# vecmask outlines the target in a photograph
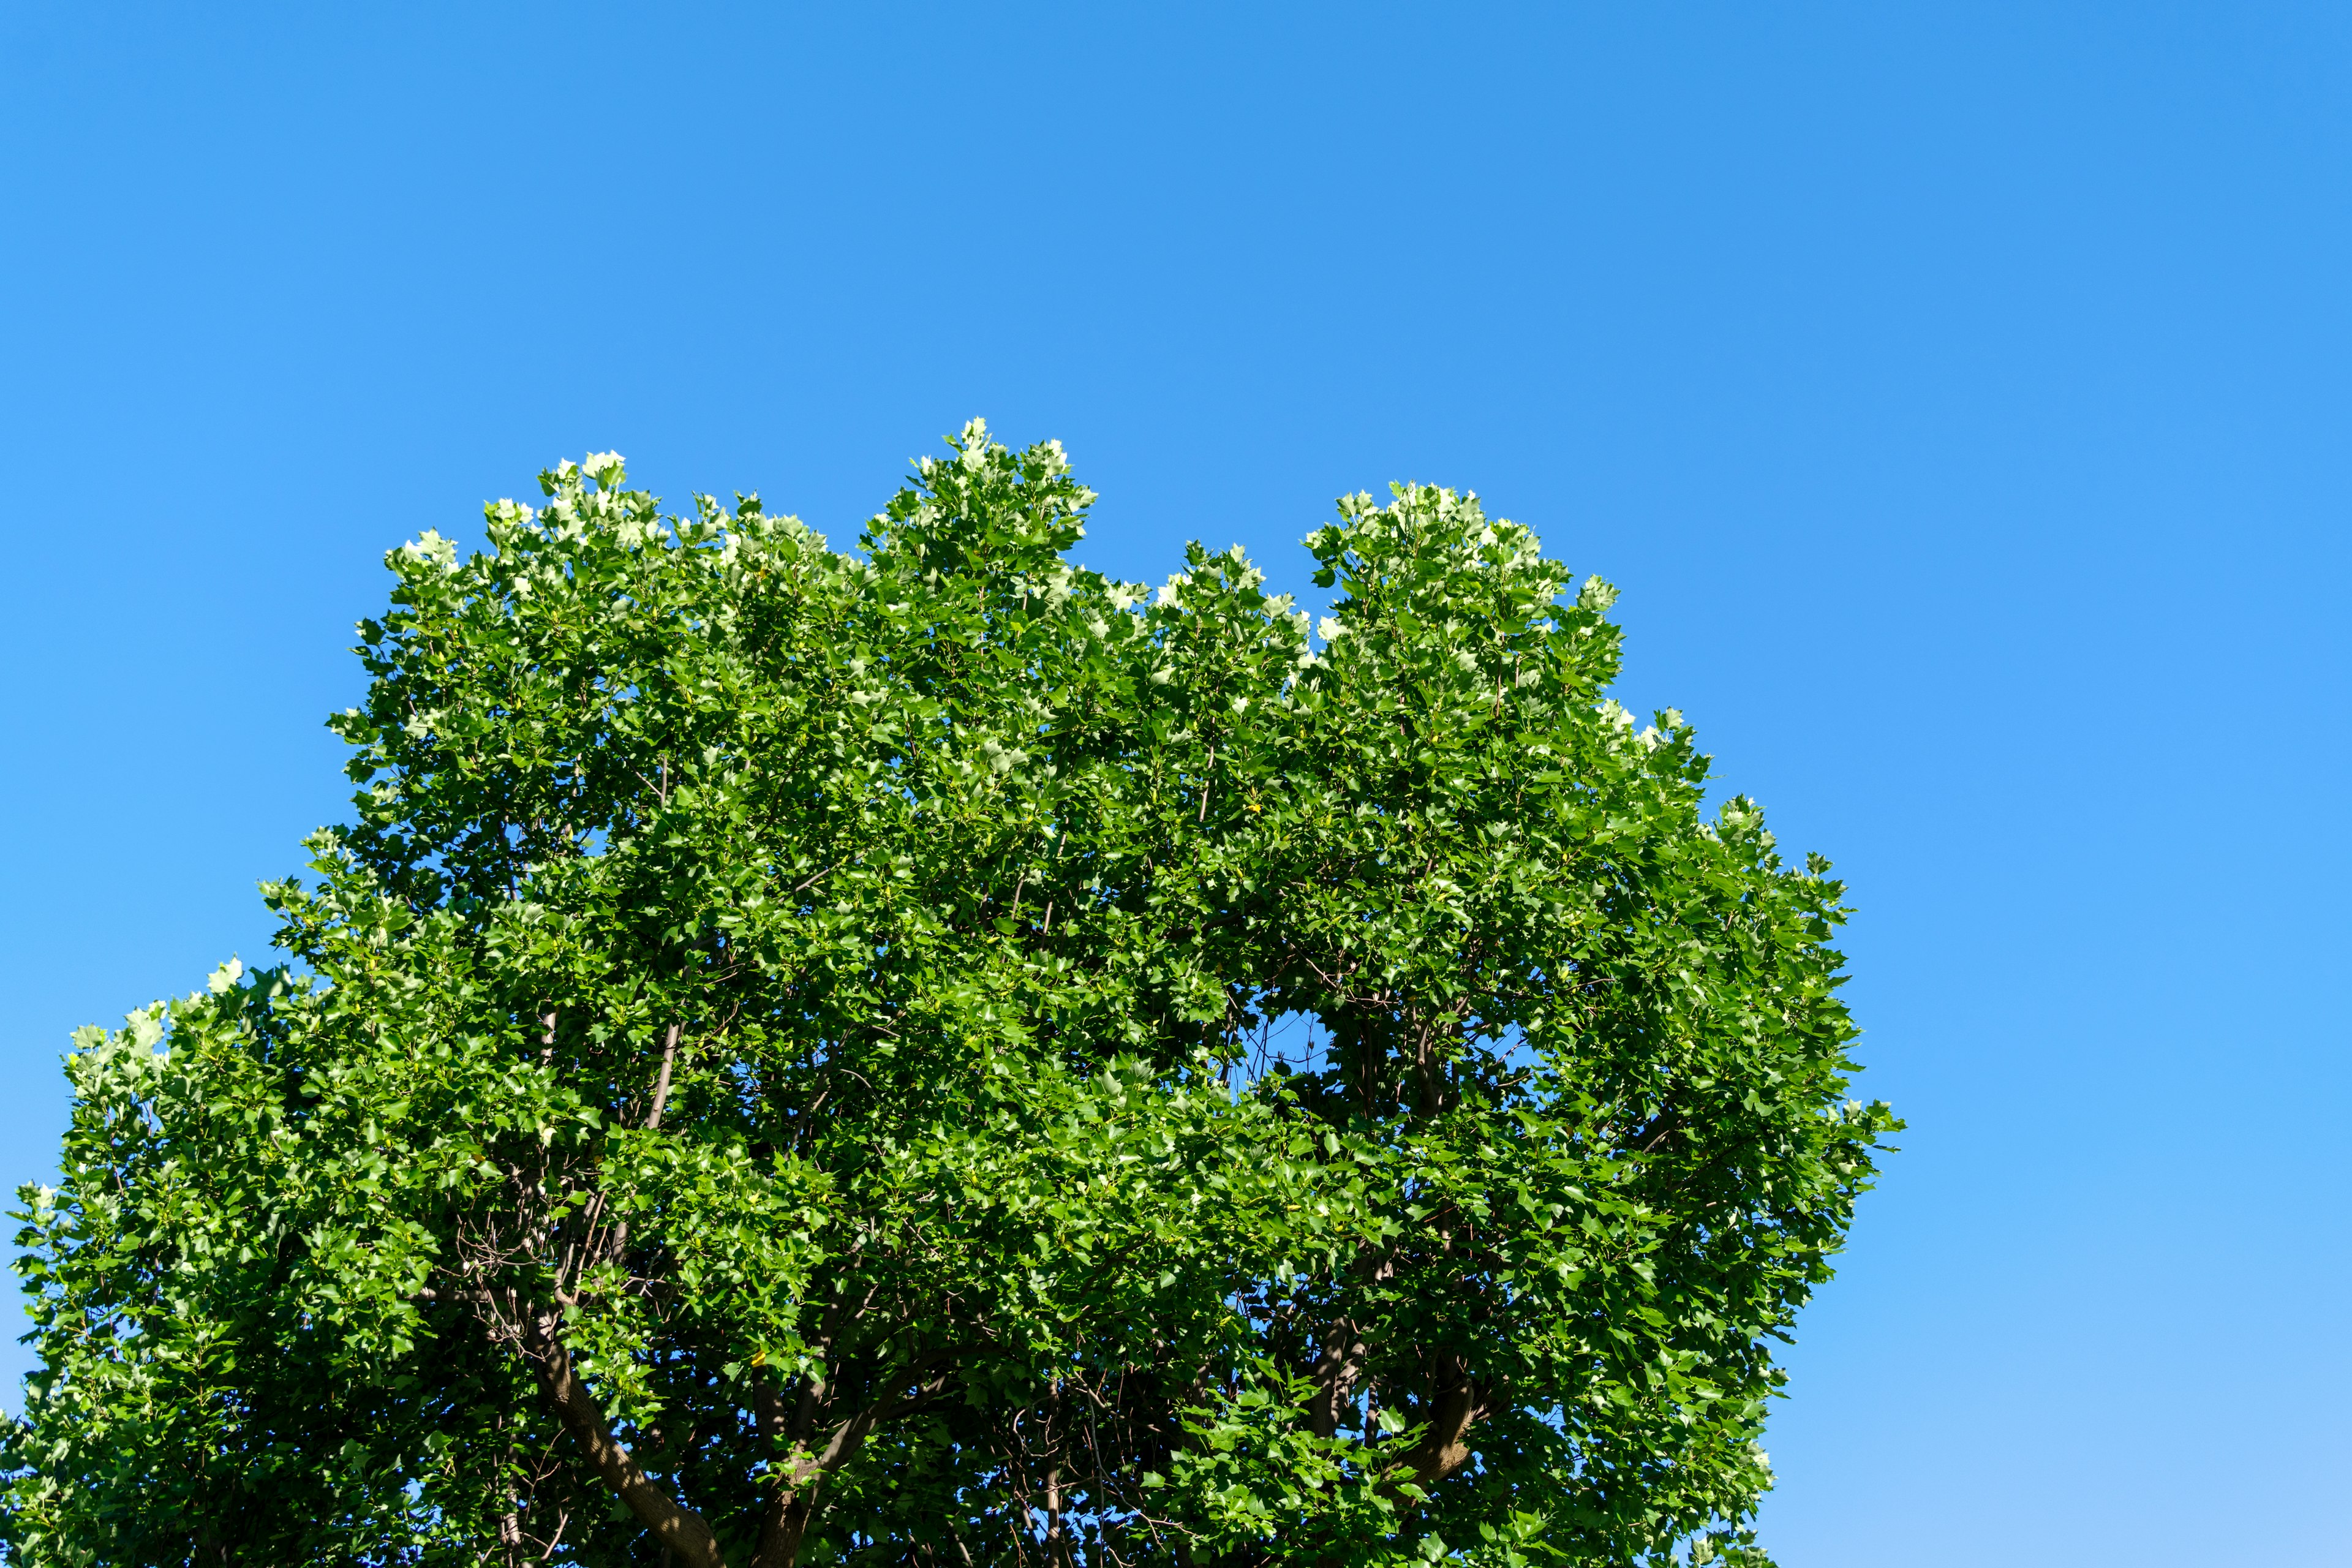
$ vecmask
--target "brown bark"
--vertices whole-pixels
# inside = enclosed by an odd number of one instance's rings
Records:
[[[627,1449],[615,1438],[601,1407],[578,1376],[551,1321],[542,1319],[536,1327],[529,1363],[549,1405],[604,1481],[673,1557],[688,1568],[726,1568],[711,1530],[698,1513],[679,1504],[649,1478]]]
[[[768,1490],[752,1568],[790,1568],[807,1524],[804,1507],[795,1518],[796,1486],[789,1469]],[[755,1411],[761,1434],[767,1441],[771,1454],[778,1451],[788,1436],[795,1436],[805,1430],[817,1387],[814,1379],[803,1379],[799,1403],[800,1408],[788,1434],[782,1397],[767,1379],[762,1378],[755,1393]]]
[[[648,1131],[659,1129],[671,1083],[675,1059],[682,1026],[674,1022],[667,1032],[650,1111],[645,1125]]]
[[[1483,1408],[1465,1363],[1457,1355],[1440,1357],[1438,1387],[1430,1404],[1428,1426],[1423,1437],[1404,1457],[1415,1482],[1426,1490],[1459,1469],[1471,1455],[1463,1438]]]
[[[824,1480],[853,1455],[886,1413],[871,1407],[838,1424],[823,1449],[814,1454],[796,1443],[772,1492],[763,1516],[761,1542],[751,1568],[793,1568],[807,1529],[814,1519],[817,1494]]]
[[[922,1384],[914,1396],[873,1405],[835,1424],[822,1447],[812,1451],[808,1437],[819,1410],[827,1401],[826,1392],[814,1379],[803,1383],[793,1416],[787,1426],[782,1397],[771,1387],[763,1387],[757,1395],[756,1412],[761,1432],[775,1447],[790,1442],[778,1478],[769,1491],[752,1568],[793,1568],[808,1528],[814,1516],[818,1494],[825,1480],[849,1460],[880,1424],[920,1407],[946,1380],[942,1374]]]
[[[1328,1439],[1337,1433],[1340,1412],[1346,1407],[1368,1352],[1352,1320],[1343,1317],[1334,1322],[1327,1333],[1311,1375],[1315,1391],[1308,1400],[1307,1415],[1310,1427],[1318,1436]]]

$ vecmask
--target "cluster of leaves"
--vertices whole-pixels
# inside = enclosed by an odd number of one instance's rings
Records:
[[[1200,549],[1156,595],[1066,563],[1091,499],[1052,443],[1012,453],[974,423],[874,521],[855,557],[749,499],[666,518],[607,453],[542,476],[546,507],[491,506],[488,552],[465,560],[434,534],[392,553],[394,608],[362,626],[369,699],[332,722],[353,749],[357,821],[312,840],[314,879],[270,886],[287,968],[217,973],[205,992],[78,1037],[62,1186],[28,1192],[24,1262],[43,1365],[5,1441],[7,1558],[28,1564],[286,1563],[1651,1563],[1750,1559],[1772,1339],[1823,1279],[1891,1118],[1845,1099],[1851,1025],[1836,996],[1840,884],[1783,865],[1747,800],[1702,815],[1705,761],[1673,712],[1643,731],[1605,696],[1619,659],[1603,584],[1574,593],[1529,532],[1437,488],[1353,498],[1307,542],[1339,600],[1318,637],[1240,555]]]

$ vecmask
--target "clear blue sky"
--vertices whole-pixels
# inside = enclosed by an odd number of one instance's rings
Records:
[[[1684,708],[1728,785],[1763,800],[1785,845],[1834,858],[1860,910],[1849,941],[1867,1079],[1912,1124],[1836,1280],[1802,1321],[1763,1533],[1790,1566],[2352,1563],[2347,1012],[2347,417],[2352,417],[2352,12],[2335,5],[843,6],[105,6],[0,3],[0,437],[6,510],[0,784],[0,1175],[42,1176],[66,1110],[56,1062],[69,1027],[177,992],[267,936],[253,882],[297,868],[299,836],[343,814],[336,747],[319,722],[360,689],[349,626],[383,602],[383,550],[427,528],[478,539],[479,508],[560,457],[616,446],[659,491],[755,489],[847,544],[914,456],[974,413],[1016,441],[1059,436],[1102,499],[1087,563],[1158,581],[1189,537],[1248,546],[1280,587],[1307,588],[1297,543],[1339,492],[1409,477],[1475,489],[1571,565],[1622,584],[1629,706]]]

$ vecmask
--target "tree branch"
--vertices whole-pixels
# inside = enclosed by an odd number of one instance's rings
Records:
[[[1327,1332],[1311,1376],[1315,1390],[1307,1405],[1309,1426],[1318,1436],[1328,1439],[1337,1433],[1340,1411],[1346,1407],[1369,1351],[1355,1323],[1345,1316],[1335,1321]]]
[[[871,1405],[835,1425],[822,1449],[812,1453],[795,1431],[789,1457],[778,1472],[763,1508],[760,1542],[751,1568],[793,1568],[808,1527],[814,1518],[816,1495],[824,1481],[848,1461],[877,1426],[921,1407],[947,1380],[946,1373],[919,1384],[916,1394]],[[770,1381],[763,1379],[754,1397],[761,1435],[779,1446],[787,1435],[783,1399]],[[813,1395],[822,1397],[814,1378],[803,1386],[796,1427],[804,1432]]]
[[[650,1479],[630,1452],[614,1436],[604,1411],[579,1377],[552,1316],[543,1314],[533,1320],[526,1359],[551,1408],[607,1486],[676,1560],[689,1568],[726,1568],[711,1530],[698,1513],[681,1505]]]
[[[1465,1363],[1457,1354],[1440,1357],[1442,1382],[1431,1405],[1428,1426],[1420,1441],[1403,1457],[1415,1482],[1426,1491],[1460,1468],[1471,1456],[1463,1439],[1483,1408]]]
[[[645,1124],[647,1131],[659,1130],[671,1082],[674,1065],[682,1024],[675,1022],[669,1027],[666,1037],[650,1111]]]

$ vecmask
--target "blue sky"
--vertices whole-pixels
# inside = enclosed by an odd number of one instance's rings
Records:
[[[561,457],[617,447],[657,491],[756,489],[847,545],[914,457],[976,413],[1013,441],[1058,436],[1102,498],[1085,562],[1157,582],[1191,539],[1246,545],[1279,586],[1312,596],[1298,544],[1339,493],[1408,478],[1475,489],[1572,567],[1621,584],[1629,707],[1682,707],[1730,787],[1759,797],[1786,847],[1831,855],[1860,910],[1848,941],[1867,1079],[1912,1126],[1792,1353],[1763,1535],[1789,1565],[2352,1563],[2347,1012],[2347,419],[2352,405],[2352,12],[2322,5],[871,7],[118,7],[6,1],[0,10],[0,426],[6,502],[0,786],[0,1176],[41,1177],[66,1110],[57,1060],[68,1028],[176,992],[267,940],[254,881],[297,868],[300,834],[343,813],[336,747],[319,721],[360,690],[349,627],[383,602],[383,550],[427,528],[478,539],[478,509]]]

